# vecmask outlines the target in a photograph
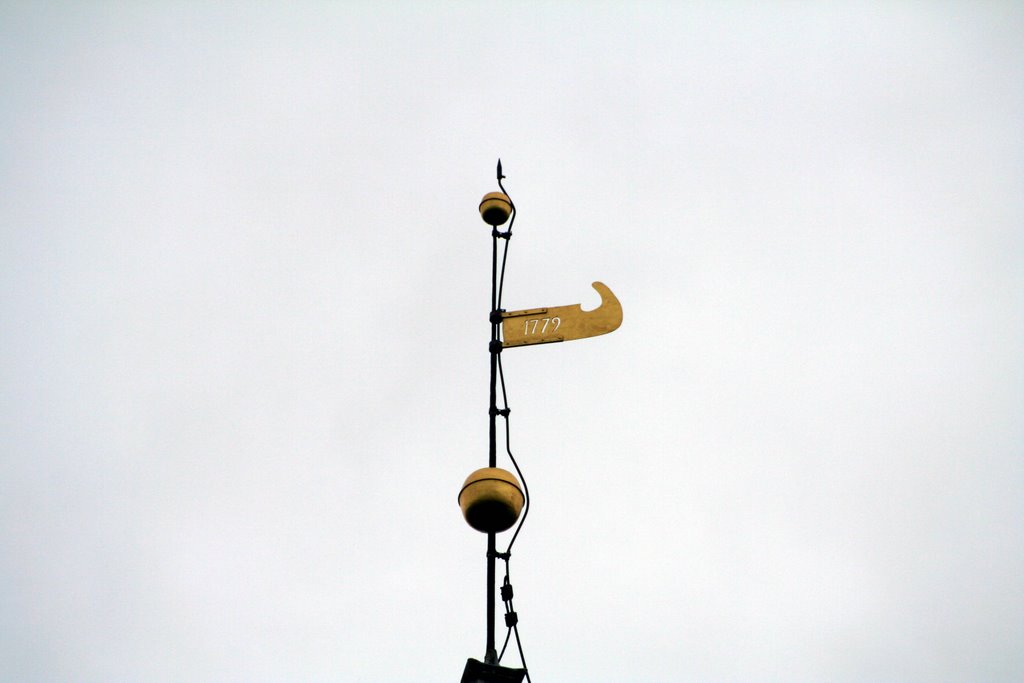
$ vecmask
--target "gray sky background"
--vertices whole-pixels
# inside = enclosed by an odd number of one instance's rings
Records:
[[[0,26],[0,679],[15,681],[457,681],[466,658],[484,656],[484,538],[463,523],[455,499],[465,475],[486,463],[489,232],[476,213],[500,155],[519,211],[505,285],[505,308],[599,302],[589,283],[604,280],[624,303],[624,326],[601,338],[505,353],[514,446],[535,501],[511,561],[521,635],[535,683],[638,681],[1022,681],[1024,672],[1024,9],[1013,3],[532,3],[167,3],[3,3]]]

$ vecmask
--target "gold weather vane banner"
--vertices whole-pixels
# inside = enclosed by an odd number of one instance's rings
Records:
[[[601,282],[595,282],[591,285],[601,296],[601,306],[591,311],[583,311],[581,304],[544,308],[527,309],[502,313],[503,348],[528,345],[559,342],[596,336],[612,332],[621,325],[623,315],[621,304],[609,288]]]

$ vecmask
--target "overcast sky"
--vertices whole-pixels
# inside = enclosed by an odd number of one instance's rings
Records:
[[[485,537],[464,524],[455,500],[465,475],[486,464],[490,237],[476,210],[500,155],[518,213],[505,284],[506,309],[599,302],[590,282],[606,282],[624,305],[624,325],[609,336],[504,353],[514,448],[534,499],[511,562],[524,651],[535,682],[1012,682],[1024,677],[1024,8],[1013,2],[785,3],[19,3],[0,5],[0,679],[12,681],[457,681],[467,657],[484,658]]]

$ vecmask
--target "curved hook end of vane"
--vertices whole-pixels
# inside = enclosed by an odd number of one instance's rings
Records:
[[[594,281],[591,286],[601,295],[601,304],[598,308],[586,313],[593,323],[599,325],[602,329],[601,334],[612,332],[621,325],[623,318],[623,313],[621,304],[610,288],[600,281]]]

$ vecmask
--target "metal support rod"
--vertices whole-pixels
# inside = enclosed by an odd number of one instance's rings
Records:
[[[498,305],[497,298],[497,260],[498,238],[495,234],[492,238],[492,278],[491,311],[489,318],[491,322],[491,335],[489,348],[490,354],[490,380],[489,387],[490,391],[489,412],[489,467],[496,467],[496,422],[497,412],[496,393],[497,355],[501,348],[497,346],[499,323],[495,321],[494,314],[497,310]]]
[[[491,303],[491,337],[489,346],[490,358],[489,409],[489,467],[496,467],[496,422],[497,412],[496,395],[497,353],[501,352],[497,344],[498,338],[498,325],[495,321],[494,314],[498,309],[497,294],[497,261],[498,239],[497,234],[492,234],[492,280]],[[495,572],[496,534],[492,532],[488,534],[487,557],[487,639],[485,664],[497,664],[497,655],[495,645]]]
[[[487,573],[488,590],[487,605],[487,643],[484,663],[498,665],[497,654],[495,647],[495,590],[496,574],[495,569],[496,533],[488,533],[488,550]]]

